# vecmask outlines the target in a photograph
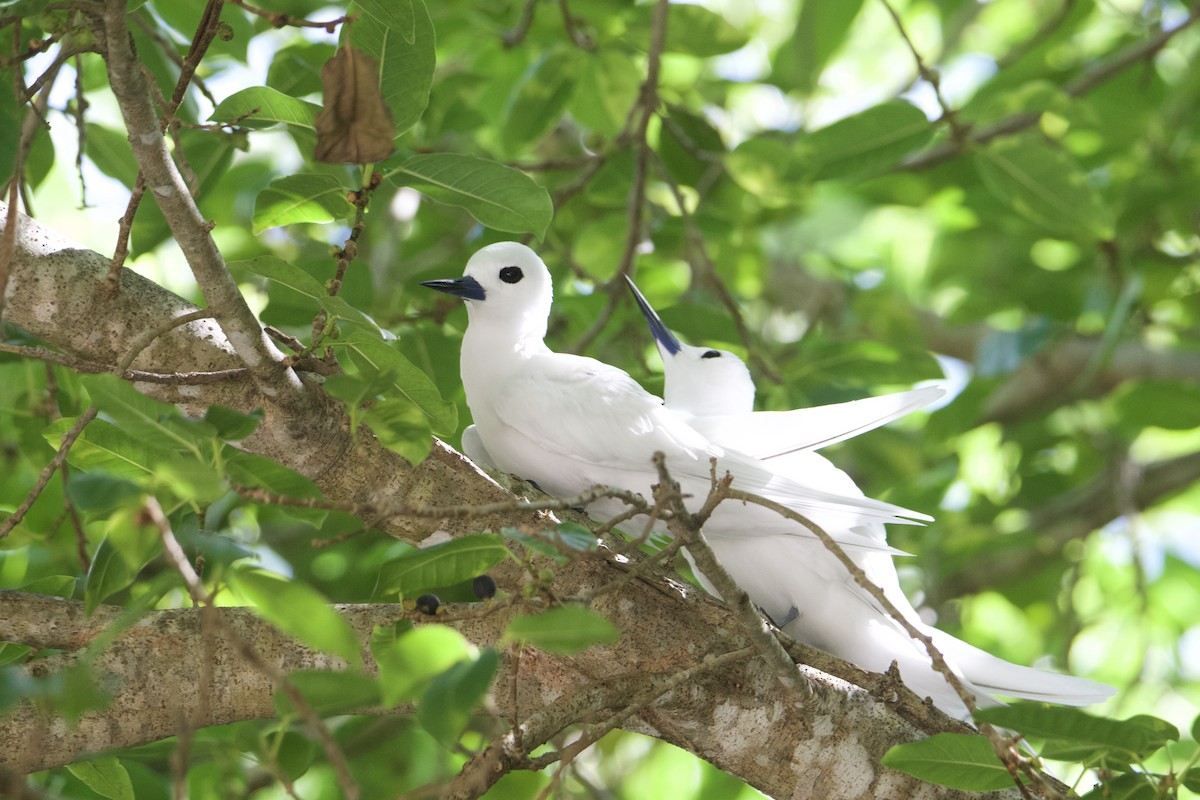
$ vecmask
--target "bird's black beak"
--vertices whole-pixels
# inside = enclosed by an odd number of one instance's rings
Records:
[[[484,301],[486,294],[484,287],[474,278],[470,276],[464,276],[459,278],[424,281],[420,285],[467,300],[473,300]]]
[[[679,341],[664,324],[653,308],[644,297],[630,277],[626,274],[625,279],[658,345],[673,357],[682,349]]]

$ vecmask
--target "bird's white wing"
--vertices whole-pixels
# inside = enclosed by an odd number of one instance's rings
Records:
[[[504,381],[490,399],[491,406],[501,423],[541,449],[588,467],[635,473],[652,473],[651,460],[655,452],[662,452],[673,478],[709,482],[712,458],[716,458],[718,474],[733,473],[735,487],[769,498],[800,511],[833,511],[857,515],[865,521],[906,522],[906,518],[930,520],[928,516],[864,497],[848,497],[808,487],[790,476],[781,475],[755,459],[714,444],[677,415],[662,407],[660,399],[646,392],[627,373],[593,359],[550,353],[533,357],[528,368]]]
[[[693,417],[688,423],[709,440],[720,442],[736,442],[740,451],[755,458],[767,460],[798,451],[819,449],[872,430],[931,403],[946,394],[942,387],[932,386],[914,390],[836,404],[778,412],[761,412]]]

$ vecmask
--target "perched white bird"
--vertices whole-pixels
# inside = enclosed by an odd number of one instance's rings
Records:
[[[683,344],[666,327],[631,279],[627,282],[649,326],[664,362],[666,408],[689,415],[689,424],[720,445],[743,447],[744,439],[753,442],[748,451],[763,455],[773,467],[815,488],[849,497],[863,497],[863,493],[848,475],[809,448],[839,441],[883,424],[941,397],[944,390],[934,387],[829,406],[784,412],[753,412],[755,388],[746,365],[733,353]],[[754,588],[766,584],[793,584],[796,577],[782,553],[768,551],[757,541],[748,541],[737,547],[712,545],[723,565],[739,585],[793,636],[873,671],[884,672],[895,659],[905,684],[950,714],[963,717],[967,710],[943,676],[937,673],[925,648],[906,633],[846,571],[838,598],[843,601],[833,614],[828,606],[779,608],[764,607]],[[923,623],[901,588],[890,552],[858,549],[846,552],[910,623],[929,637],[981,705],[995,704],[994,694],[1076,705],[1098,702],[1114,694],[1114,689],[1092,681],[1011,664]],[[882,544],[887,539],[881,522],[863,522],[852,531]],[[773,441],[762,433],[773,428],[777,432]],[[720,424],[704,426],[705,419],[717,420]],[[842,532],[826,529],[836,540]]]

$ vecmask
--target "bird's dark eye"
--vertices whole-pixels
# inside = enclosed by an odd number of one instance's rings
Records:
[[[703,353],[700,357],[704,359],[717,358],[721,356],[720,352],[714,349],[710,349]]]
[[[508,266],[500,269],[499,276],[501,280],[507,283],[514,284],[522,280],[523,276],[522,270],[516,266]]]

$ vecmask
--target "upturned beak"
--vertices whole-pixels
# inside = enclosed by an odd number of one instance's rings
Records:
[[[454,279],[441,279],[422,282],[420,285],[467,300],[473,300],[484,301],[486,294],[484,287],[474,278],[470,276],[464,276]]]
[[[664,324],[653,308],[644,297],[631,278],[626,274],[625,279],[658,345],[667,354],[674,356],[682,349],[679,341]]]

